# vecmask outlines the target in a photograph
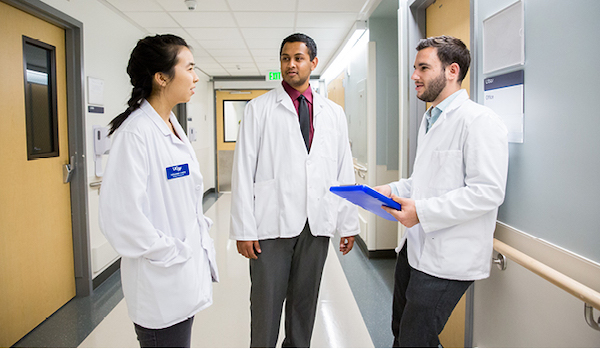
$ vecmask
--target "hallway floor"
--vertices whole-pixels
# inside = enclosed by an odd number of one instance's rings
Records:
[[[318,347],[390,347],[392,342],[390,326],[394,259],[367,259],[357,245],[347,256],[342,256],[336,249],[339,238],[335,238],[330,245],[329,255],[324,271],[316,321],[311,346]],[[213,305],[197,314],[194,321],[192,336],[192,347],[248,347],[250,331],[249,291],[250,287],[248,261],[237,253],[235,242],[229,239],[230,194],[223,194],[217,199],[205,200],[205,214],[215,222],[210,232],[215,242],[221,283],[214,284]],[[74,299],[16,344],[15,347],[139,347],[132,324],[128,317],[120,285],[120,274],[117,272],[95,290],[93,296]],[[279,347],[284,338],[280,334]]]

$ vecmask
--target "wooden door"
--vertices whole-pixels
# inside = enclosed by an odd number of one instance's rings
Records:
[[[426,9],[426,33],[427,37],[443,35],[448,35],[459,38],[470,48],[470,4],[469,0],[437,0]],[[466,296],[463,296],[451,315],[443,331],[440,335],[441,344],[445,347],[464,347],[465,321],[465,316]],[[462,83],[462,87],[470,93],[470,70]]]
[[[329,99],[341,106],[345,109],[345,90],[344,86],[345,70],[334,80],[331,81],[327,86],[328,95],[328,99]]]
[[[75,283],[70,194],[70,185],[63,182],[63,166],[69,163],[69,151],[67,121],[65,46],[65,34],[64,30],[6,4],[0,1],[0,69],[3,79],[0,89],[2,104],[1,116],[3,132],[0,138],[0,159],[3,169],[0,176],[0,347],[11,346],[76,295]],[[54,76],[55,84],[48,80],[45,88],[43,69],[30,68],[31,62],[24,64],[24,58],[35,56],[26,50],[39,45],[54,50],[53,61],[54,73],[47,73],[46,77]],[[54,119],[31,118],[26,105],[53,105]],[[41,138],[55,150],[47,152],[35,142]],[[53,90],[44,97],[36,92],[46,88]],[[53,128],[51,139],[42,131],[48,127]],[[37,74],[41,81],[29,77]],[[28,73],[23,69],[26,64]],[[26,90],[30,93],[26,99]],[[51,52],[40,48],[44,52]]]
[[[235,148],[235,140],[237,137],[237,132],[232,132],[230,123],[225,121],[225,110],[229,102],[239,102],[244,103],[269,91],[270,90],[248,90],[244,91],[215,91],[216,103],[216,113],[217,167],[217,188],[218,192],[227,192],[231,191],[231,176],[233,161],[233,155]]]

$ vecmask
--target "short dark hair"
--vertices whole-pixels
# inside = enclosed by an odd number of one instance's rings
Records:
[[[282,52],[284,45],[289,42],[304,42],[307,47],[309,52],[309,56],[311,61],[317,56],[317,46],[312,38],[302,33],[296,33],[290,35],[284,39],[281,45],[280,50],[280,57]]]
[[[430,47],[437,48],[437,55],[442,64],[442,69],[453,63],[458,63],[460,70],[458,80],[458,82],[462,82],[468,71],[471,60],[470,52],[466,46],[460,39],[444,35],[443,36],[431,37],[421,40],[415,49],[418,51]]]

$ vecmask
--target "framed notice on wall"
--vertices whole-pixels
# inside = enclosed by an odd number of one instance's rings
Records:
[[[524,12],[523,1],[520,0],[495,14],[489,17],[483,21],[483,73],[486,74],[505,68],[522,65],[524,64],[525,57],[524,50]]]

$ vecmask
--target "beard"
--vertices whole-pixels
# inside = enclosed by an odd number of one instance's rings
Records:
[[[426,102],[433,102],[439,95],[446,86],[447,82],[445,75],[443,70],[438,77],[431,81],[430,81],[428,85],[421,95],[422,96],[416,96],[420,99]]]

